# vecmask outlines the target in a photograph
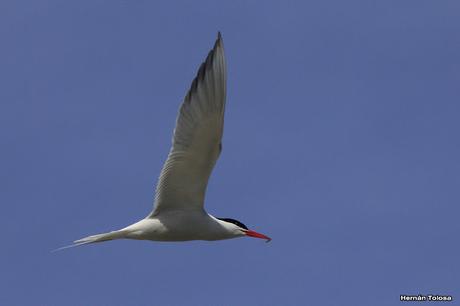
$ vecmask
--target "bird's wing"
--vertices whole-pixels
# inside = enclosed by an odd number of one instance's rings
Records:
[[[155,216],[164,211],[179,210],[203,210],[205,193],[209,177],[221,151],[221,142],[223,131],[226,91],[226,66],[222,38],[219,32],[218,37],[213,48],[209,53],[205,61],[201,65],[195,78],[180,108],[175,127],[171,150],[161,172],[156,190],[154,209],[149,217]]]

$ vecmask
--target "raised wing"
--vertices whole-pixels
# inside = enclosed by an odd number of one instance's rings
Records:
[[[155,216],[163,211],[182,210],[202,210],[208,180],[222,148],[221,143],[223,131],[226,91],[226,66],[222,38],[219,32],[218,37],[213,48],[209,53],[205,61],[200,67],[196,76],[180,108],[174,132],[172,148],[163,167],[156,190],[154,209],[149,217]]]

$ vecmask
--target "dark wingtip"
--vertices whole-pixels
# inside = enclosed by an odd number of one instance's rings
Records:
[[[216,41],[215,46],[220,45],[222,45],[223,41],[222,36],[220,30],[219,32],[218,30],[217,37]]]
[[[218,47],[222,47],[222,36],[220,31],[218,31],[218,34],[217,39],[213,47],[209,52],[205,60],[200,66],[199,68],[196,76],[192,82],[191,86],[189,90],[186,95],[185,100],[186,101],[190,102],[190,97],[197,89],[199,80],[204,80],[206,72],[207,67],[211,67],[214,58],[214,54],[215,54]]]

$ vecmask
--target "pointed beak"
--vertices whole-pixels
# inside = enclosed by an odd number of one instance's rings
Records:
[[[266,239],[266,242],[270,242],[271,241],[271,237],[270,239],[269,237],[257,232],[250,230],[246,230],[248,231],[245,231],[246,236],[254,237],[255,238]]]

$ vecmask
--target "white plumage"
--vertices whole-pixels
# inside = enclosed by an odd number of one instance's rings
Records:
[[[213,168],[220,154],[223,131],[226,96],[226,65],[222,38],[219,32],[218,37],[213,48],[200,68],[180,108],[175,127],[171,150],[161,172],[155,193],[154,210],[144,219],[120,230],[91,236],[75,241],[73,246],[116,239],[132,239],[162,241],[217,240],[248,236],[270,240],[270,238],[249,229],[239,221],[232,219],[217,219],[204,211],[204,201],[207,184]]]

